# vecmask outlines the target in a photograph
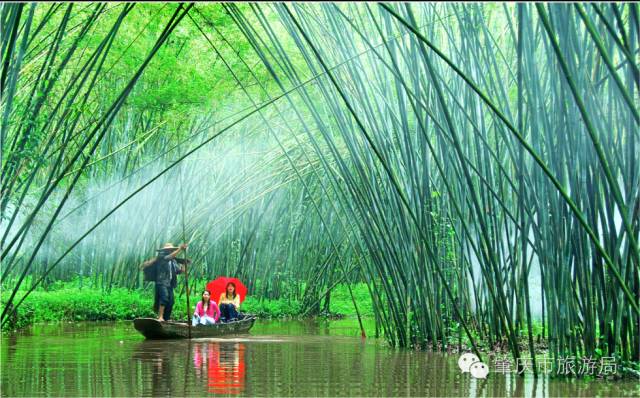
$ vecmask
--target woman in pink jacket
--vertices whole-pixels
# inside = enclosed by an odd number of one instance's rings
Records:
[[[205,290],[202,295],[202,300],[198,302],[192,320],[192,325],[195,326],[200,324],[203,325],[208,325],[215,324],[218,320],[220,316],[220,311],[214,300],[210,300],[210,291]]]

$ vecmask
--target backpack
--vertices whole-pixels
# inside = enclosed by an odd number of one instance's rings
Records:
[[[143,280],[146,282],[156,282],[157,276],[157,259],[156,259],[151,260],[153,264],[143,268]]]

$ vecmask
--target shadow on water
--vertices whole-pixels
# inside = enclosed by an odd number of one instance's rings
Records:
[[[486,380],[476,379],[459,371],[456,357],[433,353],[389,349],[383,342],[357,338],[358,327],[355,321],[351,329],[348,322],[263,322],[256,324],[250,335],[195,340],[147,341],[137,334],[130,323],[93,323],[35,326],[22,332],[3,336],[0,354],[2,396],[196,396],[219,395],[256,396],[573,396],[639,396],[638,385],[634,380],[620,382],[540,379],[493,373]]]

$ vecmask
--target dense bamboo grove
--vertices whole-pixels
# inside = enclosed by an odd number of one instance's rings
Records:
[[[638,163],[639,13],[637,4],[565,4],[561,5],[433,4],[9,4],[2,4],[2,250],[3,324],[28,293],[53,280],[84,276],[107,290],[110,286],[142,287],[137,265],[164,241],[189,241],[193,278],[232,273],[247,280],[253,294],[265,297],[290,295],[303,299],[308,313],[318,312],[336,283],[367,282],[375,306],[377,328],[393,345],[448,346],[464,335],[473,347],[506,343],[515,358],[534,355],[534,324],[540,324],[553,356],[614,354],[624,361],[639,361],[640,169]]]

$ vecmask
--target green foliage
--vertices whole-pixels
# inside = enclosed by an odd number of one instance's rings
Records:
[[[350,315],[354,315],[355,311],[349,291],[346,285],[340,285],[332,291],[330,301],[330,312],[335,314]],[[351,288],[357,305],[361,315],[364,316],[374,316],[373,304],[366,284],[363,283],[353,284]]]
[[[81,289],[66,286],[57,290],[45,291],[37,291],[31,294],[22,306],[18,308],[17,320],[9,327],[21,327],[31,323],[62,321],[84,321],[132,319],[136,317],[146,317],[153,316],[152,305],[152,298],[143,292],[130,290],[122,288],[117,288],[108,293],[104,293],[98,290],[88,289]],[[3,304],[6,299],[3,294]]]
[[[48,291],[38,290],[32,293],[18,309],[16,318],[5,327],[9,329],[21,328],[33,323],[67,321],[98,321],[129,320],[139,317],[153,317],[153,289],[141,290],[131,290],[123,288],[113,288],[108,292],[103,292],[99,289],[78,288],[78,280],[70,282],[55,281],[51,284]],[[300,317],[302,306],[298,300],[287,298],[269,299],[250,296],[243,301],[242,312],[255,314],[263,318]],[[331,313],[354,316],[355,312],[346,286],[340,284],[331,294]],[[354,285],[353,290],[362,315],[373,315],[372,305],[365,284]],[[179,296],[179,289],[175,289],[175,301],[172,315],[172,319],[186,319],[186,296]],[[199,298],[195,296],[189,299],[193,311]],[[8,290],[2,293],[3,308],[8,296]]]
[[[294,300],[280,299],[258,299],[251,297],[247,297],[247,298],[242,305],[242,311],[255,314],[261,317],[294,317],[300,314],[301,306],[300,302]]]

